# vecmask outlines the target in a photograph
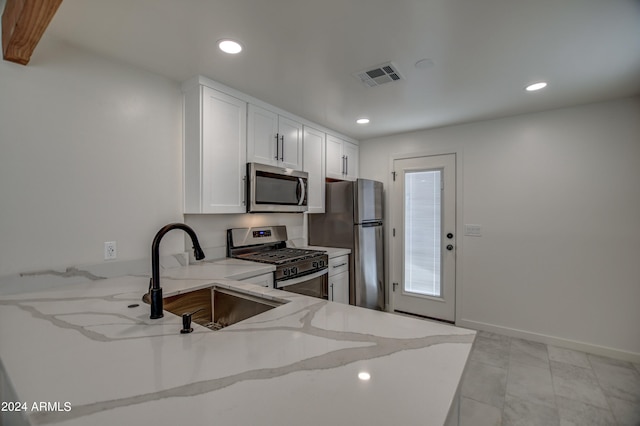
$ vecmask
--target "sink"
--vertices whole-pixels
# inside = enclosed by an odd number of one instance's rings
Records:
[[[213,330],[218,330],[272,309],[283,304],[282,302],[257,296],[239,291],[218,287],[197,290],[169,297],[163,298],[164,310],[180,316],[185,313],[195,312],[192,316],[192,321]]]

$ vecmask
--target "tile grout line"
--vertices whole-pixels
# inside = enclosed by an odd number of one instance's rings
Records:
[[[562,422],[562,418],[559,406],[558,400],[558,396],[556,392],[556,388],[554,380],[554,375],[552,369],[551,363],[551,359],[549,355],[549,348],[548,344],[545,344],[545,347],[546,351],[549,370],[551,380],[551,384],[554,397],[554,405],[555,405],[558,417],[558,423],[561,424]]]
[[[609,410],[617,426],[619,424],[612,406],[609,397],[602,386],[600,379],[594,367],[590,357],[589,358],[589,354],[586,354],[587,360],[595,378],[599,388],[604,396]]]
[[[589,365],[589,369],[593,374],[596,380],[598,388],[602,393],[605,398],[607,405],[606,411],[607,409],[616,423],[611,426],[620,425],[615,416],[615,413],[611,405],[610,399],[608,395],[604,391],[599,378],[594,368],[588,353],[580,351],[579,352],[584,354],[586,358]],[[599,410],[605,410],[605,408],[600,406],[595,405],[591,403],[568,397],[562,397],[567,399],[593,408]],[[586,368],[572,364],[568,362],[558,361],[553,361],[562,364],[567,364],[579,368]],[[556,405],[558,405],[558,396],[555,391],[555,386],[554,384],[553,389],[556,402]],[[551,372],[552,380],[553,384],[553,372]],[[549,359],[549,365],[552,359]],[[547,354],[548,352],[548,344],[547,346]],[[559,406],[558,409],[559,412]]]
[[[505,387],[503,401],[503,406],[501,412],[501,424],[503,423],[505,416],[506,399],[507,395],[507,389],[509,381],[509,376],[511,368],[511,351],[512,339],[513,338],[509,337],[509,349],[508,356],[507,369],[507,373],[505,383]]]

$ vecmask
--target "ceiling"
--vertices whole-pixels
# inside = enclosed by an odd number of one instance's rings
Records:
[[[217,0],[64,0],[45,34],[181,82],[195,75],[204,75],[288,111],[358,139],[505,116],[640,94],[640,0]],[[369,89],[352,74],[391,60],[405,79]],[[225,37],[235,38],[244,45],[244,51],[235,57],[218,51],[216,41]],[[547,89],[530,93],[523,90],[528,83],[542,80],[548,81]],[[421,69],[414,65],[421,59],[429,59],[432,65]],[[366,125],[356,125],[355,119],[365,116],[372,121]]]

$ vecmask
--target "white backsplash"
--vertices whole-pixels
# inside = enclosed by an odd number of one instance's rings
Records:
[[[271,214],[228,214],[206,215],[185,215],[184,222],[193,228],[205,253],[205,261],[215,261],[226,257],[226,230],[230,228],[283,225],[287,227],[288,245],[294,247],[301,247],[307,245],[306,230],[306,215],[289,213],[273,213]],[[93,264],[73,265],[29,271],[0,277],[0,294],[12,294],[42,290],[72,283],[105,279],[127,275],[150,275],[151,258],[144,259],[108,261]],[[195,262],[191,241],[185,233],[185,253],[161,253],[160,264],[162,269],[177,267]]]
[[[286,226],[289,246],[298,247],[306,245],[306,215],[298,213],[270,213],[266,214],[226,214],[204,215],[185,215],[185,223],[193,228],[205,253],[206,260],[216,260],[226,257],[226,230],[232,228],[242,228],[262,226]],[[194,261],[192,250],[188,250],[190,262]],[[190,247],[191,243],[186,236],[186,248]]]
[[[29,271],[0,277],[0,295],[17,294],[27,292],[44,290],[61,286],[89,281],[95,281],[128,275],[137,276],[150,276],[151,266],[151,258],[143,258],[145,259],[108,261],[94,264],[76,265]],[[160,257],[160,270],[185,266],[189,260],[186,252],[170,255],[164,255]]]

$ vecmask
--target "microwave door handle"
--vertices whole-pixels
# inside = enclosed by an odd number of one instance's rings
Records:
[[[304,204],[306,191],[304,180],[304,179],[299,177],[298,180],[297,192],[298,192],[297,196],[298,200],[298,205],[300,206]]]

